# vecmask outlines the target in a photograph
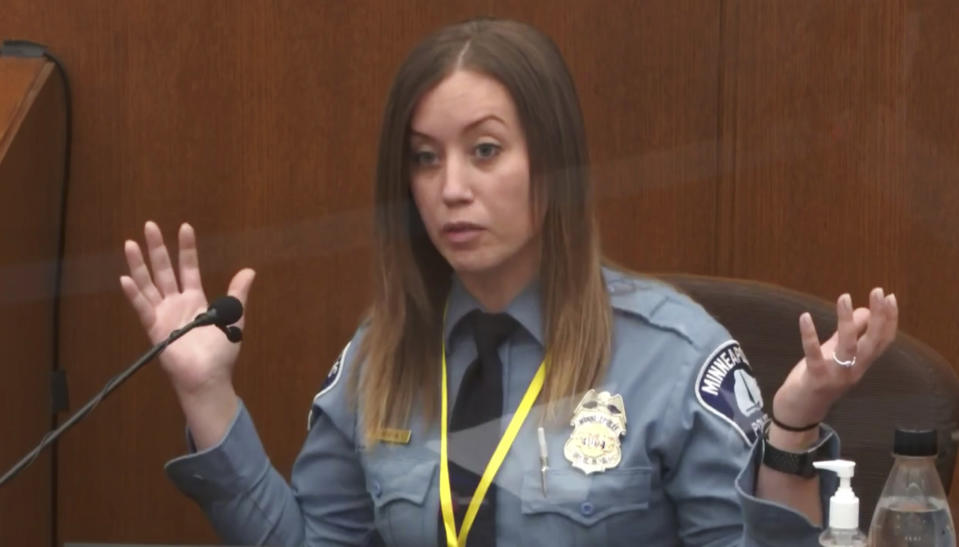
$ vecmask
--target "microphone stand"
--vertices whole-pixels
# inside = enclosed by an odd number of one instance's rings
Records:
[[[28,453],[16,464],[0,478],[0,487],[33,462],[45,448],[54,442],[67,430],[83,418],[109,394],[145,364],[151,360],[173,342],[198,326],[210,324],[210,320],[202,314],[194,320],[182,327],[171,332],[167,338],[154,346],[123,372],[109,380],[102,390],[66,421],[54,430],[46,434],[35,448]],[[233,330],[237,327],[229,327]]]

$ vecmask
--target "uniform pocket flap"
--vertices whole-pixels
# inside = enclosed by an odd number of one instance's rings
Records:
[[[422,505],[433,483],[433,476],[437,466],[437,461],[421,461],[399,460],[394,459],[385,461],[367,476],[367,489],[371,496],[375,505],[379,507],[396,500],[406,500],[415,504]]]
[[[649,502],[652,468],[636,467],[609,470],[588,476],[577,470],[551,470],[547,472],[546,496],[543,495],[542,476],[538,470],[524,473],[522,492],[522,513],[527,514],[539,514],[546,513],[561,514],[585,526],[590,526],[611,515],[632,510],[647,509]]]

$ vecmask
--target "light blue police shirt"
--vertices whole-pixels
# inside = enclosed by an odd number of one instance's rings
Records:
[[[570,421],[545,427],[549,467],[544,490],[536,430],[543,408],[533,407],[494,481],[500,489],[496,508],[497,544],[528,546],[614,546],[619,545],[786,546],[817,545],[819,530],[797,511],[754,497],[760,454],[755,440],[763,417],[762,400],[744,355],[729,333],[694,302],[665,284],[604,270],[614,315],[612,354],[605,376],[594,390],[622,397],[626,428],[618,446],[620,461],[610,468],[588,474],[574,467],[563,450],[575,429]],[[176,486],[199,504],[225,542],[243,544],[298,545],[367,545],[378,535],[388,545],[421,547],[436,544],[439,509],[439,426],[413,415],[408,444],[379,443],[370,450],[361,446],[355,409],[347,397],[347,377],[362,334],[362,327],[338,358],[311,407],[306,441],[295,463],[289,486],[268,460],[251,419],[242,402],[232,425],[218,446],[170,460],[165,470]],[[504,418],[490,426],[504,430],[543,357],[543,330],[538,285],[532,283],[506,309],[522,326],[500,348],[504,379]],[[476,351],[468,325],[459,320],[480,304],[454,279],[446,323],[449,407],[454,406],[459,384]],[[821,440],[835,458],[838,453],[838,437],[824,426]],[[821,482],[824,510],[835,481],[825,478]]]

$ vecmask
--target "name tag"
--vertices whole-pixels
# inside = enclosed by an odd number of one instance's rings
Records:
[[[381,429],[375,433],[374,438],[379,441],[395,444],[409,444],[411,437],[411,430],[399,429],[388,429]]]

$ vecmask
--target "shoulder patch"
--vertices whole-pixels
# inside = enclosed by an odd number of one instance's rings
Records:
[[[760,389],[745,355],[737,341],[731,340],[722,344],[706,359],[701,368],[696,381],[696,398],[705,409],[729,423],[743,438],[750,445],[754,443],[761,432],[765,416],[763,410],[763,401]]]
[[[312,405],[308,415],[307,426],[308,430],[312,428],[314,417],[314,409],[318,399],[330,390],[337,384],[340,377],[343,366],[343,362],[352,342],[347,343],[333,364],[319,392],[314,396]]]

